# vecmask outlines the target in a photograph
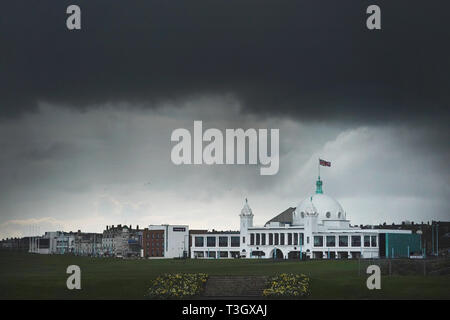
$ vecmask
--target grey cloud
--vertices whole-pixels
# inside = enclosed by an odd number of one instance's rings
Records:
[[[390,121],[413,122],[433,121],[443,124],[448,122],[450,51],[447,40],[450,36],[447,22],[448,0],[429,3],[421,1],[377,1],[383,11],[383,31],[370,33],[365,27],[365,10],[369,2],[335,1],[308,2],[294,1],[172,1],[168,3],[157,1],[130,1],[112,4],[109,0],[79,1],[83,14],[83,30],[69,33],[65,28],[65,8],[73,2],[47,0],[34,3],[19,0],[4,4],[2,23],[4,50],[0,51],[3,70],[0,77],[1,115],[8,117],[21,114],[25,111],[36,111],[38,101],[69,106],[83,110],[108,103],[130,102],[147,107],[155,107],[163,101],[181,101],[194,95],[233,93],[242,103],[242,111],[266,116],[277,115],[321,121],[344,121],[359,124]]]

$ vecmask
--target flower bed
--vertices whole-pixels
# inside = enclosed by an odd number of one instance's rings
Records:
[[[310,291],[310,279],[306,275],[302,274],[291,274],[283,273],[273,277],[268,280],[266,290],[265,288],[263,292],[263,296],[269,297],[290,298],[300,298],[309,295]]]
[[[195,273],[191,274],[185,273],[178,273],[176,274],[164,274],[153,280],[148,291],[148,296],[153,299],[181,299],[200,295],[203,290],[208,277],[205,273]]]

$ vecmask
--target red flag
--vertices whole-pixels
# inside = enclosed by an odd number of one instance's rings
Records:
[[[321,159],[319,159],[319,162],[321,166],[324,166],[331,167],[331,162],[326,161]]]

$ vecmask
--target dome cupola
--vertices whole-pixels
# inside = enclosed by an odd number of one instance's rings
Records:
[[[346,220],[346,215],[341,205],[333,198],[327,195],[323,194],[322,186],[323,182],[319,177],[316,183],[316,192],[311,196],[301,201],[298,205],[293,213],[293,225],[303,225],[305,220],[305,216],[314,214],[318,215],[318,221],[329,220]]]

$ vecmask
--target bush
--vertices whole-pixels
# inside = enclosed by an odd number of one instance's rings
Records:
[[[265,288],[263,292],[263,296],[269,297],[292,298],[300,298],[309,295],[310,291],[310,279],[306,275],[302,274],[291,274],[283,273],[273,277],[268,280],[266,290]]]
[[[201,294],[203,290],[208,277],[207,274],[201,273],[190,274],[186,273],[178,273],[176,274],[164,274],[153,280],[148,291],[148,296],[153,299],[180,299],[197,296]]]

